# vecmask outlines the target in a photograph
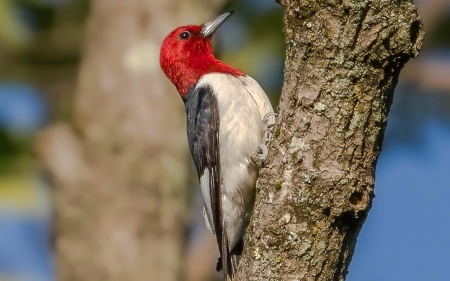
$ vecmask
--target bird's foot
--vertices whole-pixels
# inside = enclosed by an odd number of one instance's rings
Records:
[[[272,112],[267,114],[266,114],[262,121],[263,124],[264,134],[263,138],[257,150],[257,153],[251,157],[252,161],[259,167],[264,167],[268,151],[267,145],[268,145],[272,137],[272,130],[275,124],[275,120],[276,114]]]

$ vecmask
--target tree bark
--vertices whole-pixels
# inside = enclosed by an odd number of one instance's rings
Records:
[[[80,72],[73,123],[55,125],[46,130],[37,140],[37,152],[54,183],[55,213],[55,247],[58,280],[153,280],[176,281],[183,280],[183,257],[187,219],[187,201],[190,182],[188,167],[189,156],[184,125],[184,110],[182,102],[174,88],[164,76],[159,66],[159,48],[164,37],[174,28],[180,25],[205,22],[214,17],[222,0],[207,1],[199,0],[180,1],[174,0],[94,0],[91,5],[87,38]]]
[[[359,232],[370,209],[374,191],[374,176],[377,159],[380,152],[388,114],[400,70],[411,57],[416,57],[422,44],[424,34],[422,25],[412,1],[376,0],[329,0],[325,1],[305,0],[281,0],[285,12],[284,21],[287,48],[283,90],[277,124],[274,130],[266,167],[261,170],[257,186],[257,199],[240,266],[239,280],[344,280],[351,260]]]

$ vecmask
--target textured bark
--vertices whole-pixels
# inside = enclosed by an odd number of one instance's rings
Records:
[[[55,186],[55,209],[56,258],[58,280],[182,280],[184,236],[187,219],[187,204],[189,180],[188,162],[189,156],[184,127],[184,111],[182,101],[159,67],[159,48],[164,36],[177,26],[184,24],[205,22],[213,17],[222,1],[132,0],[94,0],[91,5],[87,39],[79,79],[73,123],[52,126],[40,136],[37,142],[37,151]]]
[[[421,22],[412,1],[374,0],[370,1],[352,0],[330,0],[326,1],[306,0],[283,0],[282,4],[285,10],[284,21],[287,47],[285,77],[278,120],[274,132],[274,138],[270,146],[267,167],[261,170],[255,209],[248,231],[244,254],[240,268],[239,280],[344,280],[355,246],[357,237],[369,210],[374,196],[374,174],[395,86],[401,69],[410,57],[417,57],[424,35]]]

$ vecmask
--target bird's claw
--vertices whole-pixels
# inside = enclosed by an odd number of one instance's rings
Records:
[[[271,139],[272,135],[272,128],[274,127],[276,114],[272,112],[270,112],[265,115],[262,121],[264,131],[264,135],[262,140],[259,146],[257,151],[257,155],[259,159],[254,159],[257,157],[252,157],[252,161],[260,167],[264,167],[266,159],[268,153],[268,149],[267,146]],[[269,117],[274,116],[274,119]]]

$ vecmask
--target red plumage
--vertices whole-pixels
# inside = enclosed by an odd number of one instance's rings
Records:
[[[245,75],[243,72],[224,63],[215,58],[212,48],[212,44],[211,37],[204,37],[201,32],[202,26],[196,25],[187,25],[176,29],[169,34],[165,39],[162,44],[160,55],[160,61],[161,67],[167,76],[176,87],[179,93],[183,97],[186,95],[190,88],[194,86],[200,78],[202,76],[209,73],[226,73],[235,76],[241,76]],[[181,34],[187,31],[192,35],[189,39],[182,39]]]

